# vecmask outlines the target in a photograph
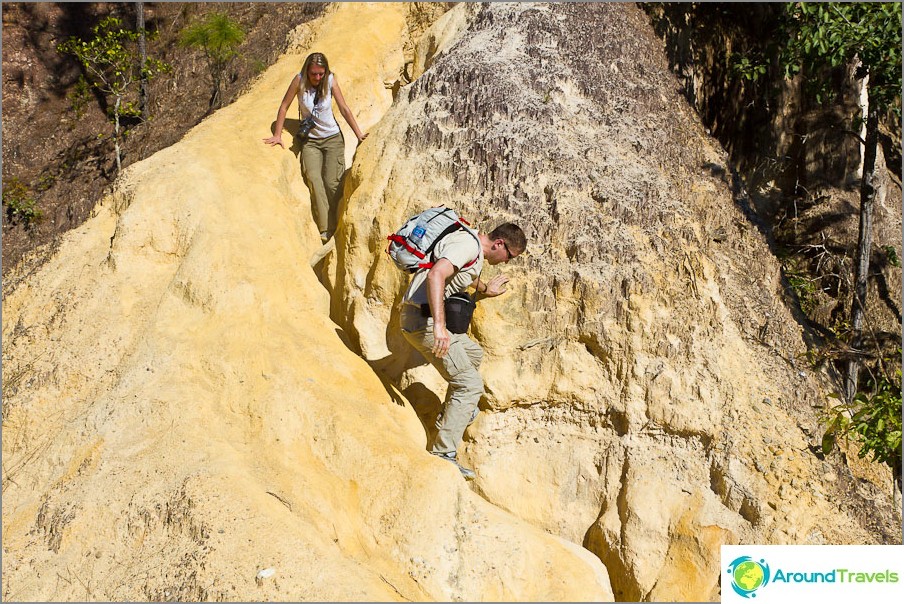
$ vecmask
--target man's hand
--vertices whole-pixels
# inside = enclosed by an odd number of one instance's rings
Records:
[[[498,274],[486,282],[486,290],[482,293],[489,297],[494,297],[502,294],[507,291],[506,286],[509,280],[507,276],[502,274]]]
[[[450,343],[450,335],[444,326],[434,323],[433,329],[434,341],[434,345],[432,351],[437,358],[443,358],[448,351]]]

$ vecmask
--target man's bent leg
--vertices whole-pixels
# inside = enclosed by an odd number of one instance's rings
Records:
[[[478,370],[480,366],[484,353],[483,349],[475,342],[466,336],[461,341],[472,365]],[[453,388],[449,387],[444,401],[436,420],[436,425],[437,430],[441,429],[444,416],[453,392]],[[469,425],[474,422],[480,410],[475,406],[472,411],[467,424]]]
[[[480,399],[484,392],[483,380],[472,359],[475,350],[483,350],[465,334],[451,334],[450,349],[442,359],[438,359],[442,366],[441,374],[448,380],[450,392],[431,452],[436,453],[455,453],[462,439],[465,429],[472,420]],[[432,331],[429,339],[432,343]]]
[[[438,433],[430,449],[432,453],[454,454],[470,421],[484,391],[482,378],[477,369],[474,359],[482,356],[482,349],[465,334],[452,334],[448,352],[441,360],[432,353],[433,342],[432,320],[426,329],[409,332],[402,330],[405,337],[439,372],[449,383],[449,389],[442,419],[438,427]]]
[[[438,432],[431,449],[432,453],[455,453],[462,439],[465,429],[471,421],[474,412],[483,393],[483,382],[481,376],[469,363],[468,368],[455,374],[450,381],[449,386],[452,392],[449,402],[446,406]]]

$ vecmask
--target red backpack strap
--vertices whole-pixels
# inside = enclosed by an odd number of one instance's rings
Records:
[[[413,254],[420,259],[424,258],[426,255],[408,244],[407,239],[397,234],[392,234],[387,237],[387,239],[393,242],[397,243],[401,245],[407,250]]]

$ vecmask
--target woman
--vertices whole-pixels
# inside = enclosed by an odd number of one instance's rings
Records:
[[[357,137],[359,145],[368,135],[361,132],[352,113],[346,103],[335,76],[330,71],[327,59],[323,53],[312,53],[305,59],[301,72],[294,77],[279,107],[273,136],[263,139],[266,144],[285,146],[281,137],[287,111],[294,98],[298,97],[300,119],[312,118],[313,125],[301,151],[302,174],[310,191],[313,215],[323,242],[327,242],[335,230],[335,214],[341,192],[338,185],[345,169],[344,152],[344,139],[332,110],[332,101],[334,97],[342,115]]]

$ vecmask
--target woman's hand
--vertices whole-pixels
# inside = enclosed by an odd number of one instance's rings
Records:
[[[279,145],[285,150],[285,146],[282,140],[281,135],[275,135],[268,138],[263,139],[263,142],[272,146]]]
[[[365,133],[358,135],[357,136],[359,146],[366,138],[370,134],[365,132]]]
[[[291,103],[297,96],[300,86],[301,79],[300,75],[296,74],[289,86],[280,105],[274,127],[274,135],[262,140],[267,144],[272,146],[279,145],[285,150],[285,146],[282,140],[282,133],[286,114]]]

